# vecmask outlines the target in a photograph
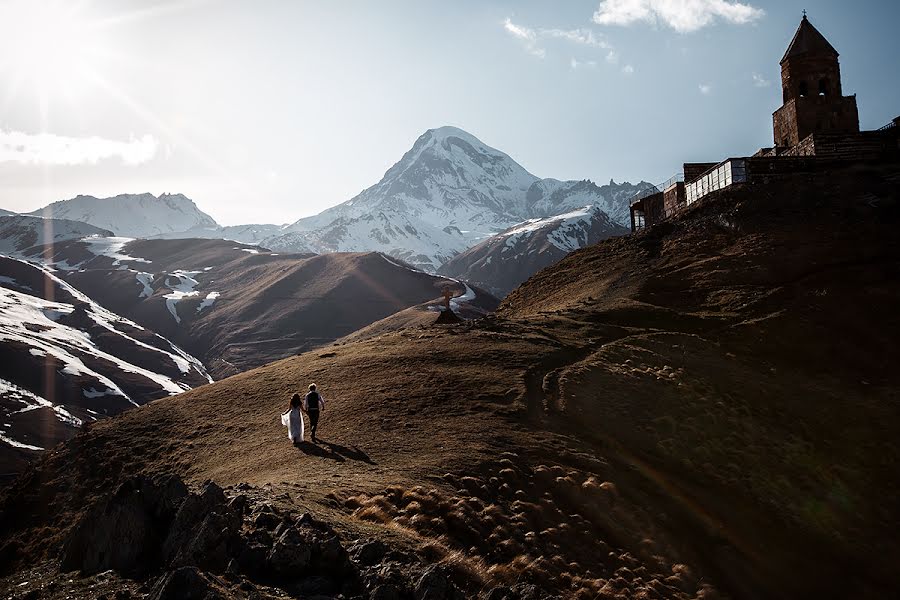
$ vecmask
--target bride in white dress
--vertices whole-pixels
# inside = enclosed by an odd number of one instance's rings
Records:
[[[304,437],[304,423],[301,411],[302,400],[299,394],[294,394],[291,400],[289,410],[281,415],[281,423],[288,428],[288,437],[294,443],[302,442]]]

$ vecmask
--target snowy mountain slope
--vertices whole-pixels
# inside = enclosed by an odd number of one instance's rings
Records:
[[[149,239],[184,239],[188,238],[209,239],[224,239],[249,244],[260,244],[266,240],[282,235],[289,225],[261,224],[246,224],[248,225],[196,227],[185,231],[170,232],[149,236]]]
[[[448,226],[441,229],[401,212],[379,211],[354,218],[340,217],[313,232],[292,232],[262,241],[263,245],[273,250],[311,252],[322,254],[334,252],[364,252],[374,250],[399,258],[420,269],[431,271],[439,264],[472,245],[456,227]]]
[[[563,182],[551,179],[544,179],[532,185],[528,192],[529,217],[546,217],[572,211],[588,205],[596,206],[608,214],[613,222],[625,227],[630,226],[630,200],[638,191],[653,186],[646,182],[631,184],[627,182],[616,184],[612,179],[608,185],[599,186],[588,180]]]
[[[116,237],[93,237],[61,243],[39,255],[59,271],[60,276],[104,306],[166,337],[202,360],[218,379],[330,342],[402,310],[438,298],[444,285],[464,294],[464,284],[416,270],[375,253],[286,254],[270,252],[255,246],[217,239],[135,239]]]
[[[112,231],[118,235],[132,237],[144,237],[199,228],[216,228],[217,224],[213,218],[198,209],[193,201],[181,194],[162,194],[158,198],[148,193],[142,194],[124,194],[109,198],[98,198],[91,196],[80,195],[72,199],[55,202],[29,214],[48,218],[67,219],[83,222]]]
[[[404,211],[438,228],[455,225],[457,221],[482,224],[484,228],[494,225],[498,216],[508,218],[522,213],[525,207],[525,193],[538,178],[528,172],[506,154],[487,145],[461,129],[447,126],[426,131],[400,160],[386,172],[382,180],[347,202],[322,212],[318,215],[297,221],[291,228],[299,231],[320,228],[339,217],[356,218],[378,211]]]
[[[439,274],[463,279],[486,289],[501,298],[541,269],[556,263],[572,251],[614,236],[627,234],[628,230],[614,222],[599,206],[587,206],[571,212],[551,217],[530,219],[490,238],[445,263],[439,270]]]
[[[0,464],[10,458],[3,453],[10,448],[21,450],[42,449],[69,436],[81,422],[117,413],[156,398],[174,394],[211,381],[201,362],[164,338],[102,307],[49,270],[17,259],[0,256],[0,417]]]
[[[25,215],[0,216],[0,253],[9,254],[16,254],[34,246],[39,246],[51,243],[57,243],[73,239],[78,239],[94,235],[105,236],[111,236],[112,232],[82,222],[60,219],[47,219]]]
[[[0,209],[0,216],[7,216],[16,215],[17,213],[3,209]]]
[[[628,214],[627,198],[640,186],[613,183],[600,187],[588,181],[542,180],[530,173],[506,154],[485,144],[470,134],[452,126],[427,130],[397,163],[387,171],[381,181],[348,201],[314,216],[299,220],[286,229],[284,234],[263,240],[261,244],[274,250],[302,250],[322,253],[340,251],[378,251],[404,259],[426,270],[433,271],[452,257],[488,237],[528,218],[553,216],[590,204],[597,205],[624,223]]]

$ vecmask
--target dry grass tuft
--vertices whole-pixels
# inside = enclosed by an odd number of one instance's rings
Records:
[[[357,509],[353,514],[353,516],[361,520],[377,523],[386,524],[392,520],[391,515],[378,506],[373,505]]]

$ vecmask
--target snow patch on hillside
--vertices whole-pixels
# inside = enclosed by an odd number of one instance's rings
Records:
[[[74,312],[74,306],[45,300],[4,288],[0,288],[0,341],[18,342],[31,347],[57,359],[65,365],[61,372],[74,376],[83,375],[93,378],[111,393],[127,398],[126,394],[113,382],[107,377],[88,368],[73,352],[84,353],[104,358],[130,372],[137,372],[137,368],[99,350],[84,332],[58,323],[59,317]]]
[[[202,271],[191,271],[177,270],[168,275],[165,283],[171,290],[171,292],[163,296],[166,300],[166,304],[169,311],[177,323],[181,324],[181,319],[177,312],[177,304],[182,298],[198,296],[200,292],[195,290],[199,283],[194,277],[202,273]],[[176,278],[174,284],[172,278]]]
[[[60,405],[56,405],[24,388],[18,386],[13,383],[0,378],[0,397],[20,403],[24,406],[12,414],[27,412],[41,408],[47,408],[51,410],[59,421],[75,427],[80,427],[83,421],[73,415]]]
[[[154,334],[171,348],[171,353],[136,339],[118,329],[117,325],[137,330],[145,330],[143,327],[102,307],[87,296],[54,274],[48,269],[39,265],[30,264],[35,268],[40,270],[58,286],[85,305],[87,315],[94,323],[140,347],[161,354],[173,362],[181,373],[188,373],[193,369],[211,382],[213,381],[200,361],[158,334]],[[41,318],[54,325],[60,327],[61,340],[71,342],[72,339],[89,340],[89,336],[83,332],[55,323],[63,316],[74,311],[74,305],[47,301],[0,287],[0,293],[15,294],[16,297],[6,301],[11,308],[17,308],[20,312],[30,306],[39,311]],[[88,345],[67,343],[56,349],[45,347],[43,343],[27,344],[53,355],[54,351],[62,352],[64,348],[73,348],[106,358],[125,371],[142,375],[155,382],[163,389],[171,394],[179,393],[187,388],[165,376],[136,366],[101,352],[97,347],[88,341]],[[0,305],[0,323],[11,320],[6,310]],[[70,355],[71,361],[60,359],[73,365],[73,369],[79,369],[78,365],[81,361]],[[118,389],[113,385],[106,386],[112,390]],[[18,329],[24,329],[23,321]],[[25,329],[28,334],[38,335]],[[0,337],[4,330],[0,326]],[[120,389],[120,395],[127,397]]]
[[[151,273],[145,272],[136,272],[135,277],[138,282],[144,287],[139,295],[140,298],[149,298],[153,293],[153,288],[150,286],[156,277]]]
[[[212,306],[217,298],[221,295],[220,292],[214,292],[209,292],[200,304],[198,305],[197,310],[198,313],[202,312],[206,308]]]
[[[133,241],[135,238],[119,237],[101,237],[93,236],[82,239],[86,243],[90,252],[97,256],[105,256],[113,259],[113,266],[119,266],[122,261],[129,262],[152,263],[149,260],[137,257],[132,257],[122,252],[125,245]]]

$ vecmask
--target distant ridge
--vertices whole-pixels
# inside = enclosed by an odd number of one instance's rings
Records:
[[[99,198],[87,195],[79,195],[72,199],[59,201],[27,214],[29,215],[71,220],[84,222],[111,231],[120,236],[147,238],[152,236],[204,227],[214,228],[219,226],[212,217],[199,210],[194,201],[181,194],[163,194],[157,197],[149,193],[141,194],[122,194],[108,198]]]

